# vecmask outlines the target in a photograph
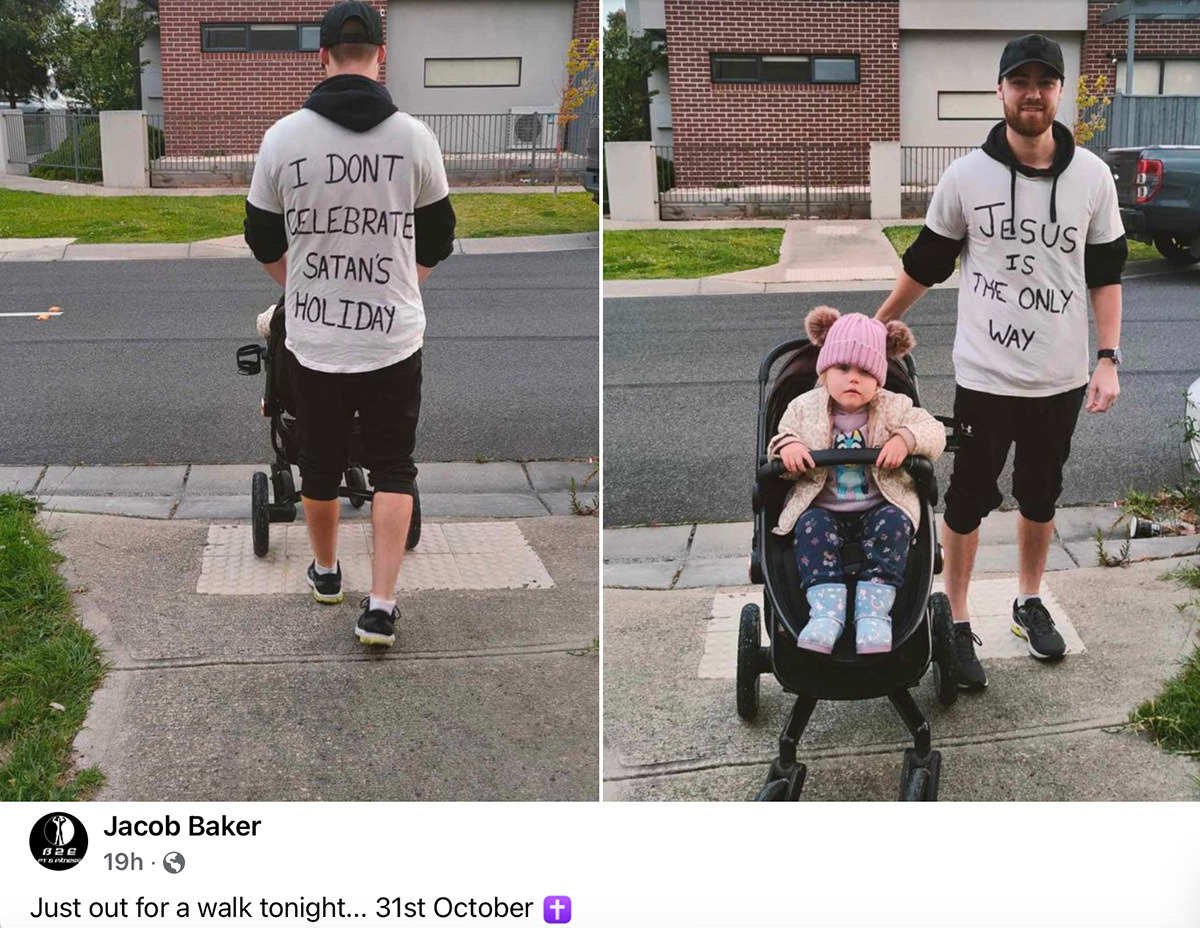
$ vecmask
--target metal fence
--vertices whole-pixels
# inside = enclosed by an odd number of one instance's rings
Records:
[[[973,151],[978,146],[901,146],[901,214],[906,217],[924,216],[927,211],[934,189],[951,162]]]
[[[64,112],[23,113],[19,116],[9,115],[3,118],[10,161],[28,166],[32,175],[49,179],[64,179],[79,182],[101,182],[102,172],[99,115]]]
[[[814,144],[767,146],[655,146],[660,204],[664,218],[694,207],[725,208],[748,215],[762,214],[835,217],[865,215],[870,206],[869,149],[866,145]]]
[[[587,130],[596,114],[585,107],[575,120],[560,122],[557,112],[469,114],[413,114],[428,125],[438,138],[448,174],[460,180],[472,175],[479,179],[522,177],[549,179],[558,163],[561,178],[571,180],[585,168]],[[152,184],[159,186],[178,184],[210,184],[249,185],[260,140],[273,121],[268,117],[234,119],[192,114],[184,116],[148,116]],[[562,143],[561,160],[558,150],[560,138]]]

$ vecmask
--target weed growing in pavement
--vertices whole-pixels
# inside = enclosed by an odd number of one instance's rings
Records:
[[[104,782],[98,769],[72,770],[71,745],[85,718],[92,696],[106,670],[96,640],[76,621],[67,584],[55,568],[63,559],[52,547],[52,537],[37,519],[39,504],[33,499],[15,494],[1,494],[0,499],[0,692],[5,696],[0,702],[0,801],[59,801],[86,798]]]
[[[1116,557],[1109,555],[1105,548],[1103,531],[1097,527],[1096,534],[1097,562],[1098,566],[1107,567],[1128,566],[1131,541],[1126,537]]]
[[[579,493],[598,476],[600,466],[598,460],[591,472],[579,483],[572,477],[570,481],[570,504],[571,512],[576,515],[597,515],[599,508],[599,497],[598,492],[593,495],[591,503],[587,505],[582,504],[579,499]]]

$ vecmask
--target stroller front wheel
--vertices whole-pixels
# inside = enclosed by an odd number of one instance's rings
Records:
[[[355,465],[348,468],[344,475],[347,489],[353,491],[349,497],[350,505],[357,510],[362,507],[366,500],[365,493],[367,486],[365,472],[361,466]]]
[[[937,698],[942,705],[949,706],[955,703],[959,695],[957,653],[955,647],[955,633],[950,604],[947,596],[942,593],[935,593],[929,599],[929,614],[933,643],[933,676]]]
[[[264,557],[268,553],[270,520],[268,478],[266,473],[257,470],[252,477],[252,492],[251,496],[253,549],[256,557]]]
[[[738,716],[747,721],[752,721],[758,714],[760,694],[760,640],[759,625],[760,621],[759,608],[752,603],[744,606],[740,615],[737,658],[736,687],[736,700]]]

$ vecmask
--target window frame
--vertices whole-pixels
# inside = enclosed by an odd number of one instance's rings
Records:
[[[442,56],[426,57],[422,59],[422,72],[423,88],[432,89],[493,88],[522,87],[523,71],[523,56],[508,55],[490,56],[481,56],[471,55],[450,57]],[[517,74],[516,83],[510,84],[428,84],[428,64],[432,61],[438,62],[449,61],[513,61],[517,61]]]
[[[319,51],[319,32],[317,48],[302,48],[303,28],[320,28],[320,23],[306,22],[200,22],[200,52],[207,54],[235,53],[258,54],[279,54],[302,53],[311,54]],[[251,48],[251,29],[255,26],[270,26],[282,31],[281,27],[290,27],[294,30],[295,48],[281,49],[259,49]],[[241,47],[226,46],[210,48],[208,38],[210,29],[242,29],[243,41]]]
[[[937,95],[937,104],[936,109],[938,121],[978,121],[995,122],[1004,118],[1002,102],[995,98],[995,90],[985,91],[952,90],[946,91],[938,90]],[[941,97],[946,96],[975,96],[989,93],[999,110],[997,114],[987,116],[971,117],[955,116],[941,116]]]
[[[709,75],[711,84],[805,86],[814,85],[848,86],[861,84],[861,57],[858,53],[848,54],[836,54],[801,52],[763,52],[757,53],[735,52],[718,52],[714,51],[710,53]],[[808,60],[810,73],[814,75],[813,79],[801,81],[762,80],[762,66],[764,58],[802,58]],[[757,78],[752,79],[736,79],[718,78],[715,73],[715,66],[718,59],[753,59],[756,63]],[[815,80],[816,67],[818,60],[853,61],[855,76],[853,80]]]

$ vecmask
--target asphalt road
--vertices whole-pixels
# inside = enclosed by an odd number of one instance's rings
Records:
[[[237,375],[235,348],[256,341],[254,318],[276,298],[279,290],[253,260],[6,262],[0,265],[0,312],[32,312],[59,305],[64,315],[41,323],[28,318],[0,318],[0,394],[3,398],[0,464],[255,463],[270,458],[269,429],[258,412],[265,379]],[[599,451],[597,250],[454,257],[437,269],[424,288],[427,318],[422,412],[417,445],[418,461],[549,459],[588,457]]]
[[[749,520],[753,473],[758,366],[764,354],[776,344],[801,335],[803,315],[817,304],[873,314],[887,293],[862,291],[716,297],[606,300],[604,304],[604,512],[606,525]],[[1129,488],[1155,489],[1181,481],[1183,392],[1200,374],[1200,267],[1184,272],[1127,280],[1124,289],[1122,394],[1114,410],[1102,415],[1082,412],[1064,479],[1063,504],[1098,504],[1118,498]],[[930,290],[907,316],[919,344],[915,351],[922,405],[938,415],[951,415],[954,386],[951,358],[957,290]],[[952,462],[948,455],[939,462],[939,485],[944,492]],[[1011,464],[1001,479],[1001,490],[1011,484]]]

